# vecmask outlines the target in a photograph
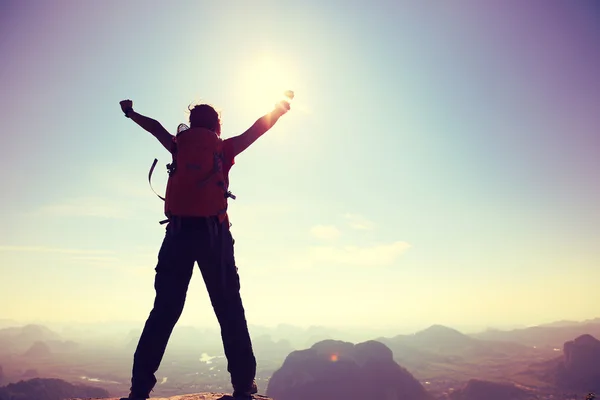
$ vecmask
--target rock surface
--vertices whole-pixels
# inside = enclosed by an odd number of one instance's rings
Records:
[[[152,397],[148,400],[233,400],[233,396],[221,393],[198,393],[196,394],[179,395],[170,397]],[[68,400],[119,400],[121,397],[109,397],[111,398],[95,399],[84,399],[74,398]],[[268,397],[258,395],[254,395],[256,400],[274,400]]]

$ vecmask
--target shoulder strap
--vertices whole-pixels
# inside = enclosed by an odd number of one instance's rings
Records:
[[[165,198],[159,195],[153,188],[151,182],[151,177],[156,165],[158,161],[157,159],[154,159],[153,163],[149,171],[148,178],[149,183],[152,190],[161,200],[165,201]],[[168,218],[159,222],[161,225],[169,222],[171,220]]]
[[[178,125],[177,130],[177,134],[178,134],[190,128],[186,125],[187,124],[182,123]]]
[[[148,178],[149,184],[152,190],[161,200],[165,201],[165,198],[161,196],[153,189],[151,181],[151,177],[156,165],[158,161],[156,158],[155,158],[151,167],[149,171]]]

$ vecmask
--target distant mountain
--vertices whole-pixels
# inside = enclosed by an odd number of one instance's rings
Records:
[[[49,348],[52,353],[68,353],[76,351],[80,349],[80,345],[73,341],[49,340],[45,342]]]
[[[567,327],[580,325],[581,323],[580,321],[564,320],[559,320],[561,321],[557,321],[549,323],[537,325],[539,327]]]
[[[28,368],[30,369],[26,369],[21,375],[21,378],[24,379],[38,378],[41,376],[40,375],[37,369],[33,368]]]
[[[347,337],[349,332],[329,327],[317,326],[300,327],[288,324],[279,324],[274,327],[270,327],[250,324],[249,328],[252,338],[268,335],[276,342],[284,340],[290,343],[294,349],[308,348],[318,341],[330,339],[339,339]]]
[[[593,319],[589,319],[581,321],[571,320],[561,320],[548,323],[544,324],[540,324],[536,326],[540,327],[560,327],[579,326],[593,324],[600,324],[600,318],[595,318]]]
[[[17,321],[10,319],[0,319],[0,329],[2,329],[10,327],[22,325],[17,322]]]
[[[62,400],[70,398],[106,398],[110,395],[106,390],[99,388],[83,385],[74,385],[59,379],[51,379],[35,378],[33,379],[11,384],[0,388],[0,399],[37,400]]]
[[[169,340],[169,350],[167,357],[174,355],[180,356],[195,353],[200,354],[204,352],[211,355],[218,355],[223,354],[223,348],[221,336],[218,331],[209,331],[190,326],[176,326]],[[136,348],[141,334],[141,329],[135,329],[130,331],[119,341],[124,348],[129,352],[133,352]]]
[[[451,400],[479,400],[483,399],[488,400],[533,400],[538,398],[535,394],[531,392],[518,387],[510,383],[505,383],[485,381],[476,379],[471,379],[463,387],[453,392],[449,396]]]
[[[252,343],[256,356],[262,359],[271,360],[275,358],[282,362],[288,354],[294,350],[290,343],[286,340],[274,341],[270,335],[262,335],[252,339]]]
[[[461,353],[463,349],[479,345],[478,340],[465,335],[454,329],[439,325],[435,325],[411,335],[400,335],[390,338],[384,338],[378,339],[390,347],[396,357],[402,357],[405,351],[409,349],[415,354],[419,353],[427,357],[437,359],[441,356],[454,355]]]
[[[424,349],[419,349],[410,344],[406,343],[404,337],[399,337],[397,336],[393,338],[377,338],[376,340],[384,344],[392,350],[394,358],[397,362],[410,368],[418,368],[423,367],[430,363],[436,363],[448,361],[451,361],[451,358],[436,354]]]
[[[315,343],[311,348],[290,353],[281,367],[271,377],[266,392],[267,396],[282,400],[325,400],[336,399],[353,400],[376,399],[403,400],[432,400],[431,396],[417,380],[405,369],[393,361],[391,350],[381,343],[373,341],[356,344],[332,340]]]
[[[395,359],[401,362],[414,363],[447,362],[459,362],[468,359],[483,357],[504,357],[511,354],[529,351],[527,347],[514,343],[498,341],[481,340],[464,334],[454,329],[439,325],[435,325],[411,335],[399,335],[392,338],[381,338],[377,339],[392,349]]]
[[[0,338],[18,338],[22,340],[28,340],[32,341],[41,340],[56,340],[60,339],[60,335],[46,327],[42,325],[30,324],[18,327],[12,327],[0,329]]]
[[[56,341],[61,341],[61,336],[42,325],[25,325],[25,326],[0,329],[0,354],[5,354],[10,353],[15,354],[22,353],[32,346],[35,342]]]
[[[45,342],[37,341],[26,351],[23,355],[28,358],[33,358],[37,359],[51,357],[52,353],[49,347]]]
[[[455,329],[440,325],[433,325],[428,328],[411,335],[407,336],[407,340],[416,346],[431,349],[443,349],[469,347],[478,345],[478,340],[470,337],[462,333]]]
[[[572,325],[563,322],[557,324],[560,326],[538,326],[522,329],[508,331],[494,330],[490,330],[476,334],[470,335],[471,337],[482,340],[496,340],[516,342],[524,345],[531,346],[554,348],[561,348],[565,342],[584,334],[588,334],[596,337],[600,337],[600,323],[594,322],[588,322]]]

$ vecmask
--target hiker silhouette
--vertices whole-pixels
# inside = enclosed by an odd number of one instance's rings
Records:
[[[255,379],[256,363],[240,293],[240,282],[234,256],[234,243],[227,214],[227,204],[230,197],[228,174],[236,157],[273,126],[281,116],[289,111],[293,92],[287,91],[285,100],[280,101],[272,111],[259,118],[250,128],[240,135],[222,140],[220,116],[210,104],[198,104],[190,110],[189,129],[179,129],[177,135],[171,135],[158,121],[135,112],[132,100],[122,100],[120,105],[125,116],[153,135],[172,155],[165,198],[166,232],[159,252],[154,284],[156,294],[153,307],[148,317],[134,354],[130,394],[125,399],[148,399],[157,381],[155,374],[159,367],[172,331],[183,310],[187,291],[195,263],[199,266],[219,325],[235,400],[250,399],[258,390]]]

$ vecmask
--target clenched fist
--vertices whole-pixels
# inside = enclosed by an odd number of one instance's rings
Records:
[[[132,109],[133,104],[132,100],[122,100],[121,102],[120,100],[120,105],[123,112],[126,113],[126,111]]]

